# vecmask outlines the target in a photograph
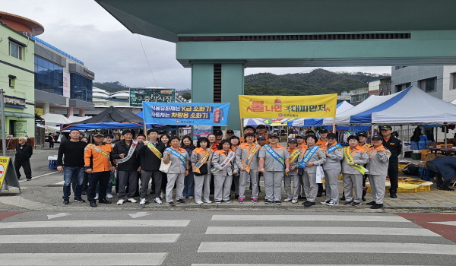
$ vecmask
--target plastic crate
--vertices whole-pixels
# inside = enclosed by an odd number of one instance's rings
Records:
[[[419,175],[425,180],[428,181],[432,180],[435,175],[435,173],[426,168],[424,168],[423,171],[423,175]]]
[[[424,177],[424,172],[425,170],[424,169],[426,168],[419,166],[418,169],[418,174],[420,177]]]
[[[49,160],[49,169],[57,169],[57,160]]]
[[[418,187],[418,191],[421,192],[431,191],[431,186],[429,185],[421,185]]]

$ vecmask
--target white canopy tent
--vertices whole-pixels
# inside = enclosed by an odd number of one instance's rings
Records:
[[[49,125],[53,126],[63,124],[67,124],[72,123],[69,119],[64,116],[65,115],[57,114],[48,113],[41,116],[45,121],[45,125]]]
[[[72,116],[68,117],[68,120],[72,121],[70,122],[73,123],[80,122],[88,119],[92,117],[88,116],[80,117],[78,116]]]

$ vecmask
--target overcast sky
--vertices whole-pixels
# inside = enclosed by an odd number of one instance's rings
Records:
[[[93,0],[1,0],[0,10],[33,19],[43,25],[46,31],[38,37],[84,62],[86,67],[95,72],[95,81],[99,82],[118,81],[130,87],[139,87],[156,86],[180,89],[186,89],[191,87],[191,72],[189,68],[183,68],[175,58],[175,45],[176,44],[131,33],[122,25]],[[310,72],[314,68],[249,68],[245,70],[246,75],[255,73],[268,72],[279,74],[305,72]],[[334,67],[325,69],[336,71],[382,73],[390,73],[390,67],[351,67],[343,68]],[[143,45],[156,82],[154,80],[141,47],[141,41]]]

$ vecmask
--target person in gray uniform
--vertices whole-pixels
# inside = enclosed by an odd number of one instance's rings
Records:
[[[344,147],[344,158],[342,161],[342,169],[344,185],[345,202],[344,205],[348,205],[350,204],[354,206],[360,205],[362,203],[363,181],[363,176],[366,171],[362,165],[366,164],[369,159],[367,154],[364,149],[358,146],[359,140],[357,136],[351,134],[348,138],[349,147]],[[353,197],[353,189],[356,191]]]
[[[240,167],[239,192],[239,196],[238,201],[240,204],[244,204],[246,185],[249,176],[252,183],[252,193],[251,198],[253,203],[258,203],[258,196],[259,192],[258,187],[258,175],[259,177],[258,168],[258,160],[259,150],[261,149],[261,145],[255,143],[255,135],[252,133],[248,133],[243,137],[247,141],[242,143],[236,151],[236,156],[239,169]]]
[[[302,179],[306,196],[307,196],[307,201],[303,203],[304,207],[309,207],[315,204],[315,200],[317,196],[318,190],[318,185],[316,182],[317,166],[322,166],[326,161],[326,155],[324,149],[316,146],[317,138],[315,135],[307,135],[306,137],[307,149],[303,152],[299,158],[298,168],[300,169],[299,173]]]
[[[279,145],[278,142],[279,137],[275,134],[269,135],[269,140],[270,144],[266,144],[260,149],[259,154],[259,172],[264,173],[266,195],[265,198],[265,204],[274,203],[281,205],[281,188],[282,181],[284,174],[289,172],[289,154],[286,147]]]
[[[373,147],[369,148],[367,152],[369,159],[367,164],[368,174],[369,181],[371,186],[371,191],[373,196],[373,200],[366,205],[372,205],[370,209],[378,209],[383,207],[383,201],[385,193],[385,182],[388,171],[388,167],[389,157],[391,156],[391,152],[382,145],[383,141],[382,137],[375,134],[372,138]]]
[[[180,141],[177,136],[170,137],[171,146],[165,149],[163,156],[163,163],[167,164],[171,162],[167,175],[166,196],[166,201],[169,206],[174,206],[173,197],[173,188],[176,183],[176,199],[177,203],[186,203],[183,198],[184,180],[190,169],[189,163],[190,159],[187,151],[183,148],[179,147]]]
[[[240,171],[236,162],[236,157],[235,153],[231,149],[231,142],[228,140],[223,140],[219,146],[219,150],[213,153],[211,161],[213,169],[211,171],[214,175],[214,198],[216,203],[219,204],[223,201],[228,204],[230,203],[232,179],[233,174],[236,174]]]
[[[298,202],[300,182],[298,174],[298,160],[302,150],[298,148],[297,142],[296,138],[290,138],[288,141],[288,152],[290,156],[290,172],[284,176],[284,188],[287,194],[287,198],[283,202],[287,202],[291,201],[293,205]],[[293,194],[291,191],[291,182],[293,182]]]
[[[326,200],[320,203],[330,206],[338,205],[339,201],[338,178],[341,171],[341,161],[343,158],[343,149],[341,145],[337,143],[337,137],[335,133],[329,133],[327,136],[327,142],[325,151],[326,157],[326,161],[323,167],[325,174]]]
[[[210,187],[211,177],[210,158],[212,154],[212,151],[209,146],[209,140],[204,137],[200,137],[197,142],[197,147],[192,153],[191,160],[193,168],[195,185],[194,187],[195,195],[195,202],[198,204],[203,204],[203,201],[208,204],[212,203],[210,200]],[[204,195],[202,199],[203,190],[204,186]]]

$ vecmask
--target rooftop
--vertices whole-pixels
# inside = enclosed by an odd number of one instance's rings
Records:
[[[42,34],[44,31],[44,27],[39,23],[33,20],[17,15],[5,12],[0,11],[0,20],[4,23],[9,27],[17,31],[23,31],[35,36]]]

